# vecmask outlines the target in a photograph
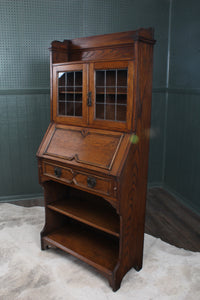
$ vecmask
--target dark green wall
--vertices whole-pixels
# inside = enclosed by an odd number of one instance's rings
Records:
[[[200,0],[181,1],[175,0],[172,3],[171,26],[170,66],[169,71],[169,90],[167,107],[166,140],[166,146],[164,187],[178,196],[183,202],[194,210],[200,213],[200,77],[199,73],[200,67],[200,19],[199,15],[200,9]]]
[[[180,200],[197,212],[200,212],[200,112],[200,79],[199,75],[200,61],[200,20],[199,16],[200,4],[199,0],[150,0],[104,0],[100,1],[88,0],[59,0],[55,1],[43,0],[23,0],[13,1],[1,0],[0,13],[0,26],[1,30],[0,49],[0,142],[0,200],[34,197],[41,192],[37,177],[37,163],[35,154],[45,131],[49,123],[50,108],[49,101],[49,53],[48,49],[52,40],[60,40],[93,35],[130,30],[142,27],[154,27],[156,43],[154,51],[154,68],[151,131],[148,184],[162,186],[178,196]]]
[[[165,93],[164,89],[166,80],[166,65],[168,37],[168,22],[169,0],[105,0],[101,1],[87,0],[59,0],[55,1],[43,0],[23,0],[13,1],[1,0],[0,15],[0,26],[1,30],[0,49],[1,53],[0,58],[1,77],[0,84],[0,165],[1,169],[0,176],[0,200],[32,197],[41,192],[37,176],[37,165],[35,154],[44,133],[49,123],[49,48],[51,41],[55,39],[60,40],[78,37],[137,29],[141,27],[154,27],[156,42],[154,59],[154,83],[152,121],[152,127],[156,133],[152,138],[150,152],[149,183],[159,184],[162,180],[163,125]]]
[[[166,99],[165,92],[161,92],[155,88],[154,90],[152,100],[151,126],[150,137],[150,148],[149,159],[148,186],[162,186],[163,170],[164,163],[163,158],[164,145],[165,125],[165,105]]]
[[[184,0],[180,1],[174,0],[172,2],[171,27],[171,36],[170,59],[170,79],[169,83],[171,88],[180,88],[185,90],[192,89],[200,89],[200,79],[199,75],[200,63],[200,0]]]
[[[155,51],[154,86],[158,87],[165,86],[167,43],[168,19],[168,0],[104,0],[99,1],[89,0],[58,0],[54,1],[44,0],[23,0],[13,1],[1,0],[0,7],[1,49],[1,56],[0,61],[1,71],[3,75],[0,82],[0,89],[29,88],[45,88],[49,87],[49,53],[48,49],[52,40],[56,39],[60,40],[93,35],[129,30],[133,30],[139,27],[154,27],[158,41]]]
[[[1,134],[0,157],[1,157],[0,194],[3,199],[17,197],[15,198],[27,197],[26,195],[35,194],[41,191],[38,185],[37,175],[36,160],[35,154],[39,144],[49,122],[49,116],[50,112],[49,107],[49,94],[36,94],[30,95],[26,94],[24,95],[0,95],[0,130]]]

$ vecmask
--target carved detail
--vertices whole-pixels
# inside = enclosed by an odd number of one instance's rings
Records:
[[[87,129],[82,129],[81,131],[81,135],[84,137],[86,137],[89,133]]]

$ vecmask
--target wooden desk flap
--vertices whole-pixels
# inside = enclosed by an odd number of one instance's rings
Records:
[[[49,132],[44,142],[45,145],[41,148],[42,156],[51,157],[55,157],[64,160],[69,163],[72,162],[78,164],[96,167],[106,170],[111,170],[124,136],[122,133],[110,132],[100,130],[90,129],[86,129],[79,127],[61,126],[54,126]]]

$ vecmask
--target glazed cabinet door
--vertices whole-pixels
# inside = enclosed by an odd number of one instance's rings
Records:
[[[75,125],[84,125],[87,121],[87,92],[88,64],[71,64],[69,65],[61,65],[53,66],[53,120],[56,122],[66,124],[64,123]]]
[[[107,129],[130,130],[132,122],[132,109],[134,104],[133,89],[133,62],[120,61],[122,62],[104,62],[90,63],[90,83],[89,90],[91,98],[91,106],[89,109],[89,123],[96,126]]]

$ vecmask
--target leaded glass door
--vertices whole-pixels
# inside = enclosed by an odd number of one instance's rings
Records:
[[[102,127],[116,129],[131,129],[131,116],[133,101],[133,66],[132,62],[110,62],[105,63],[103,62],[101,63],[92,63],[90,67],[90,77],[91,89],[92,104],[90,116],[90,123],[98,125]]]
[[[53,70],[53,90],[54,120],[57,120],[58,122],[72,124],[81,125],[86,122],[87,116],[86,117],[87,109],[87,103],[86,105],[87,97],[87,64],[75,64],[72,65],[55,66]]]

